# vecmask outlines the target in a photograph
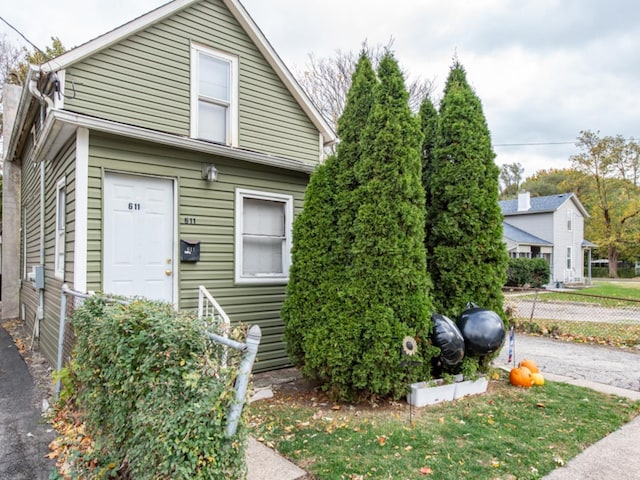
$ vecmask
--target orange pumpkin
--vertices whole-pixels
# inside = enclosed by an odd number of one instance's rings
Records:
[[[528,368],[531,372],[532,373],[539,373],[539,370],[536,364],[533,360],[527,359],[523,359],[519,364],[519,366],[522,366]]]
[[[534,385],[539,386],[545,385],[544,384],[544,377],[538,372],[534,373],[532,373],[532,377],[533,379]]]
[[[531,371],[526,367],[520,366],[515,368],[511,369],[509,377],[511,384],[519,387],[530,388],[534,382]]]

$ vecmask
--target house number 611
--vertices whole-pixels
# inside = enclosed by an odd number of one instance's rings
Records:
[[[135,210],[139,211],[141,208],[141,207],[140,203],[131,203],[131,201],[128,205],[128,209],[131,210]]]

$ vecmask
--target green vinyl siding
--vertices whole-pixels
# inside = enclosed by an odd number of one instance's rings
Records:
[[[56,364],[58,344],[58,331],[62,282],[72,284],[74,269],[73,263],[75,224],[74,218],[75,198],[75,144],[73,140],[65,146],[53,161],[45,163],[44,253],[45,279],[43,319],[40,323],[38,347],[52,365]],[[23,214],[26,210],[27,243],[25,248],[27,272],[31,271],[32,266],[40,264],[40,165],[29,160],[23,167]],[[58,180],[65,177],[66,214],[65,219],[65,258],[64,279],[56,278],[54,272],[56,204],[56,188]],[[39,303],[39,294],[25,277],[21,290],[21,302],[25,307],[25,318],[28,329],[33,330]],[[70,354],[70,344],[68,336],[65,345],[65,357]]]
[[[283,327],[280,312],[285,293],[285,285],[234,285],[234,252],[235,192],[236,187],[268,192],[292,194],[297,212],[301,209],[308,175],[261,166],[239,161],[93,133],[90,136],[89,162],[88,255],[87,289],[102,291],[102,195],[103,176],[108,172],[153,175],[176,179],[178,198],[177,205],[178,239],[201,241],[201,260],[196,263],[178,263],[179,308],[194,311],[198,308],[198,285],[204,285],[225,310],[234,324],[259,324],[263,333],[256,370],[279,368],[289,364],[282,339]],[[202,163],[214,163],[219,172],[219,180],[212,184],[201,179],[201,167]],[[195,224],[185,224],[184,217],[195,218]]]
[[[313,163],[317,163],[320,155],[319,133],[312,123],[243,29],[220,0],[204,0],[72,66],[67,69],[65,109],[130,124],[183,136],[190,135],[190,59],[192,42],[237,56],[239,60],[239,78],[238,139],[240,148]]]

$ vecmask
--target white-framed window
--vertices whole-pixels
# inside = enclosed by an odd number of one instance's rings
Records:
[[[237,146],[238,102],[238,57],[196,44],[192,44],[191,67],[191,136],[197,138],[231,146]]]
[[[293,197],[288,195],[237,188],[235,198],[235,283],[286,283],[288,279],[292,239]]]
[[[573,229],[573,222],[574,214],[573,210],[568,210],[567,213],[567,227],[568,231],[572,231]]]
[[[64,177],[57,181],[56,190],[55,232],[55,248],[54,273],[57,278],[64,279],[65,261],[65,238],[66,216],[66,194],[65,189],[66,181]]]
[[[570,245],[569,247],[567,247],[566,267],[570,271],[573,267],[572,248]]]

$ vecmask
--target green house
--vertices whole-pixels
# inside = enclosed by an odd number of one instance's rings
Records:
[[[280,311],[288,278],[293,216],[302,208],[304,191],[312,171],[322,158],[323,148],[336,140],[334,134],[238,0],[175,0],[40,66],[31,66],[24,87],[6,107],[5,173],[3,292],[3,318],[22,317],[52,364],[56,361],[62,285],[77,291],[144,296],[173,303],[179,309],[196,310],[200,285],[205,287],[235,323],[260,325],[263,333],[256,370],[276,369],[289,365],[282,338],[283,328]]]

